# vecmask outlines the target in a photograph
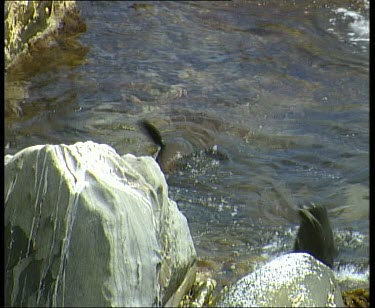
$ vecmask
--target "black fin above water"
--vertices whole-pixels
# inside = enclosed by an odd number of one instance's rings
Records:
[[[324,206],[312,204],[308,209],[301,209],[298,211],[301,219],[301,223],[294,246],[294,252],[307,252],[328,266],[332,268],[334,261],[338,254],[338,252],[333,239],[333,235],[326,208]]]
[[[165,145],[162,138],[160,133],[158,129],[148,121],[146,120],[143,120],[139,121],[139,123],[140,125],[149,137],[151,138],[154,143],[162,148]]]

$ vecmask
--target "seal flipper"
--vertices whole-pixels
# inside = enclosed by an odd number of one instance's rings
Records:
[[[146,120],[142,120],[138,122],[149,137],[150,137],[155,144],[161,147],[161,148],[165,146],[160,133],[157,128],[148,121]]]
[[[299,214],[301,218],[301,222],[294,247],[294,252],[307,252],[328,266],[332,268],[335,257],[339,254],[333,239],[333,235],[326,208],[323,206],[312,205],[309,209],[300,209]]]
[[[187,139],[175,137],[173,140],[171,140],[167,143],[164,142],[162,137],[158,129],[147,120],[140,120],[139,123],[141,127],[145,132],[159,148],[159,149],[154,156],[156,161],[159,165],[165,175],[171,174],[175,170],[177,161],[184,156],[190,154],[194,151],[194,147]]]
[[[157,161],[160,166],[161,166],[159,160],[161,153],[165,147],[165,144],[158,129],[148,121],[146,120],[142,120],[138,122],[141,127],[143,130],[155,144],[159,147],[157,151],[154,155],[155,160]]]

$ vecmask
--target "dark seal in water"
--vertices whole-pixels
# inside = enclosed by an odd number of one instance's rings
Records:
[[[299,209],[299,215],[301,219],[301,223],[294,246],[294,252],[307,252],[331,268],[333,267],[334,260],[338,254],[338,252],[333,239],[333,235],[326,208],[324,206],[312,204],[308,209]]]
[[[175,165],[176,161],[184,156],[191,154],[194,150],[193,145],[186,140],[182,138],[175,138],[169,142],[165,143],[158,129],[147,120],[141,120],[139,123],[142,128],[145,132],[151,139],[159,148],[156,154],[156,160],[162,170],[165,174],[169,174],[173,172]]]

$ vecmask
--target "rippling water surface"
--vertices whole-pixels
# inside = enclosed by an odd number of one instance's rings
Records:
[[[29,145],[52,143],[71,143],[88,140],[110,144],[121,154],[151,155],[156,148],[138,127],[137,121],[146,118],[160,129],[167,142],[177,137],[185,139],[195,146],[196,151],[179,161],[169,178],[170,194],[187,217],[200,259],[201,270],[212,274],[221,285],[232,282],[268,260],[291,250],[298,226],[295,210],[297,206],[312,202],[326,205],[340,252],[334,267],[343,286],[368,286],[369,265],[369,104],[368,1],[274,1],[192,2],[78,2],[88,31],[67,46],[55,46],[40,57],[40,62],[6,75],[7,110],[5,122],[5,152],[12,154]]]

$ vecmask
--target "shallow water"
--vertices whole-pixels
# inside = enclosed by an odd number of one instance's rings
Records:
[[[298,226],[295,210],[297,206],[314,202],[327,206],[340,253],[334,267],[344,287],[368,286],[369,264],[369,126],[369,98],[368,1],[276,1],[187,2],[78,2],[88,30],[67,48],[55,47],[41,56],[39,62],[7,74],[6,89],[8,110],[5,121],[5,152],[11,154],[30,145],[50,143],[71,143],[87,140],[110,144],[121,154],[151,155],[156,148],[138,126],[136,121],[146,118],[160,129],[166,141],[180,137],[196,146],[196,152],[182,159],[168,179],[170,194],[188,220],[203,270],[212,273],[221,286],[234,281],[268,260],[291,250]]]

